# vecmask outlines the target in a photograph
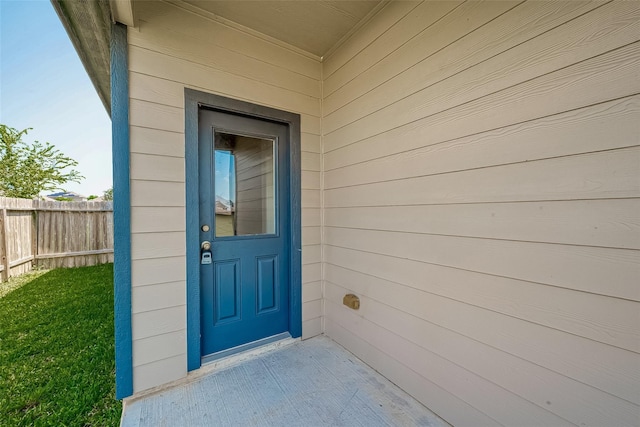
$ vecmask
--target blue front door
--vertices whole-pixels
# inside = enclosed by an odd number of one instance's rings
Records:
[[[283,124],[235,114],[200,108],[198,125],[199,185],[199,220],[201,249],[200,268],[201,322],[201,351],[202,357],[289,331],[289,213],[288,209],[289,185],[289,152],[288,127]]]

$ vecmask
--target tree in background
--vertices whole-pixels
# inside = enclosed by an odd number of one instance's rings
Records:
[[[20,131],[0,123],[0,195],[7,197],[24,198],[35,198],[40,192],[61,189],[61,186],[69,182],[80,182],[84,177],[80,175],[78,171],[69,168],[77,166],[78,162],[66,156],[49,143],[42,144],[36,140],[30,145],[21,140],[31,128]]]
[[[112,187],[103,192],[103,200],[108,201],[112,201],[113,199],[113,187]]]

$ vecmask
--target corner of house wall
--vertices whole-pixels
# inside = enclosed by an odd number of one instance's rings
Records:
[[[325,168],[324,163],[325,159],[324,154],[324,128],[323,124],[324,114],[324,63],[322,59],[320,62],[320,260],[321,266],[320,270],[321,278],[321,333],[325,335],[325,247],[325,206],[324,199],[325,195],[324,188],[324,178]]]

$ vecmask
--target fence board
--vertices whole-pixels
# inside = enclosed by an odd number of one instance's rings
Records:
[[[10,272],[10,261],[8,253],[8,241],[7,212],[5,208],[0,211],[0,230],[1,234],[0,239],[0,256],[2,271],[2,275],[0,276],[0,280],[7,280],[9,276]]]
[[[72,267],[101,264],[113,261],[113,212],[112,202],[64,202],[6,198],[0,197],[0,207],[2,214],[0,218],[0,280],[6,280],[10,277],[22,274],[32,269],[34,265],[47,268]]]

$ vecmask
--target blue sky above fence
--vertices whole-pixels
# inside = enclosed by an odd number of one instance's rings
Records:
[[[70,183],[64,189],[85,195],[100,194],[112,185],[111,158],[111,124],[108,116],[53,8],[49,1],[14,1],[0,0],[0,123],[19,129],[33,128],[26,139],[27,143],[35,140],[50,142],[67,155],[79,162],[78,170],[86,178],[80,184]]]

